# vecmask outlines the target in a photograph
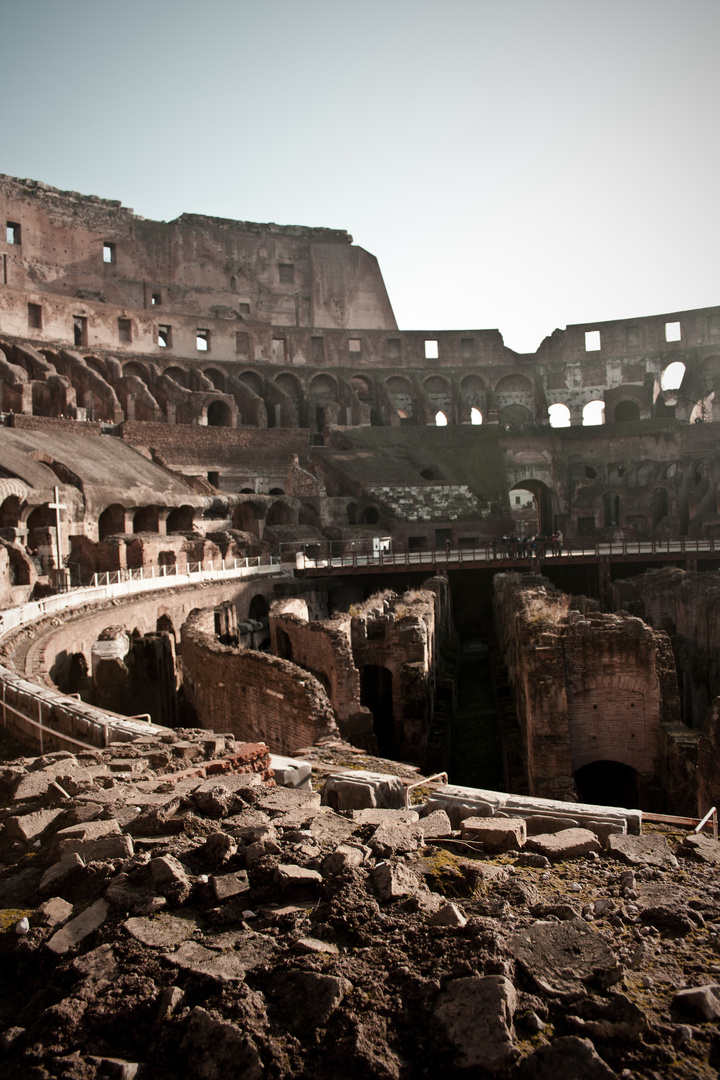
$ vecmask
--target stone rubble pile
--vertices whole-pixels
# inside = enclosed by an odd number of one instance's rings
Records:
[[[710,1077],[717,1064],[720,1005],[720,844],[706,837],[567,828],[564,817],[535,819],[466,816],[455,829],[447,813],[430,802],[410,809],[377,804],[397,801],[403,783],[392,777],[346,785],[328,782],[324,796],[308,787],[278,787],[271,778],[267,748],[204,732],[183,732],[91,752],[19,759],[0,768],[0,971],[0,1069],[5,1080],[132,1078],[218,1080],[222,1077],[381,1078],[518,1076],[527,1079]]]

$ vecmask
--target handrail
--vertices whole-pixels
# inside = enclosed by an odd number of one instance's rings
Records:
[[[405,786],[405,809],[410,808],[410,792],[416,788],[424,786],[435,781],[439,781],[447,785],[448,783],[448,774],[445,772],[441,772]]]
[[[708,820],[712,817],[713,831],[713,836],[714,840],[718,841],[718,816],[716,807],[714,805],[706,814],[694,830],[695,833],[699,833]]]

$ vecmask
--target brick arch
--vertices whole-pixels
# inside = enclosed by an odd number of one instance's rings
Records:
[[[575,690],[568,686],[567,710],[572,772],[595,761],[617,761],[634,769],[640,774],[650,774],[656,770],[659,753],[659,721],[660,695],[658,686],[639,676],[625,675],[606,675],[586,678]]]

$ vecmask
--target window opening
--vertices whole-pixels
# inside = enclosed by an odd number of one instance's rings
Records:
[[[435,424],[439,427],[448,425],[448,419],[444,412],[440,410],[436,413],[435,418]]]
[[[171,347],[172,344],[171,325],[158,325],[158,346],[163,347]]]
[[[483,423],[483,419],[481,410],[474,406],[471,410],[471,423],[474,425],[480,425]]]
[[[293,284],[295,280],[294,273],[294,264],[279,264],[279,279],[281,283]]]
[[[681,325],[679,321],[665,322],[665,340],[669,342],[681,340]]]
[[[348,343],[349,347],[349,352],[357,354],[361,353],[361,339],[354,338],[350,338]]]
[[[571,427],[571,416],[569,408],[563,403],[555,403],[548,408],[550,426],[554,428]]]
[[[601,338],[600,331],[596,330],[585,332],[585,352],[598,351],[601,349]]]
[[[249,356],[249,336],[247,332],[237,331],[236,334],[236,354],[245,357]]]
[[[438,340],[426,340],[424,344],[425,350],[425,359],[437,359],[439,355],[438,346]]]
[[[131,320],[127,318],[118,318],[118,338],[121,343],[130,343],[132,340]]]
[[[21,242],[21,228],[18,223],[10,222],[8,221],[6,225],[6,242],[9,244],[19,245]]]
[[[42,309],[41,305],[28,302],[28,329],[42,329]]]
[[[276,363],[284,363],[286,358],[286,340],[283,338],[272,338],[272,360]]]
[[[602,425],[604,422],[604,409],[605,405],[604,401],[595,400],[586,404],[583,409],[583,426],[589,426]]]
[[[77,346],[87,346],[87,317],[81,316],[73,316],[73,322],[74,344]]]
[[[154,306],[158,306],[162,303],[161,293],[157,292],[152,293],[151,300],[151,304]]]
[[[209,351],[210,333],[209,329],[198,328],[196,332],[196,345],[197,351]]]
[[[237,304],[237,309],[240,314],[249,314],[250,310],[250,304],[245,302]]]
[[[103,262],[106,264],[111,264],[115,262],[115,253],[116,251],[114,243],[104,242],[103,245]]]
[[[662,374],[661,379],[661,390],[674,390],[679,388],[685,375],[685,365],[680,361],[675,361],[668,366]]]

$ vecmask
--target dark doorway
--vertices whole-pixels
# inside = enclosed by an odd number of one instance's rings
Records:
[[[636,770],[622,763],[609,760],[604,760],[591,763],[577,770],[573,775],[581,802],[599,805],[629,808],[639,808],[638,776]]]
[[[378,751],[381,756],[393,757],[395,744],[392,693],[392,673],[387,668],[376,665],[366,665],[361,672],[361,704],[367,707],[373,714],[373,729],[378,741]]]

